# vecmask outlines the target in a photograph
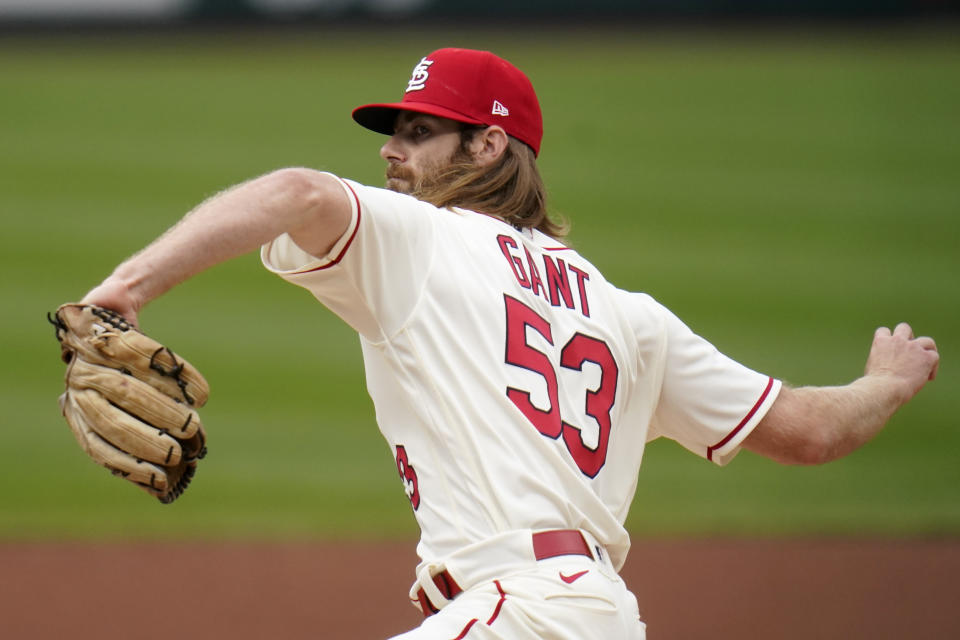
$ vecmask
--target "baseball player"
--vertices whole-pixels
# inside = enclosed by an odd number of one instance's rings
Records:
[[[646,637],[636,601],[618,575],[630,546],[625,524],[646,442],[668,437],[698,455],[723,466],[745,448],[784,463],[820,463],[845,455],[872,438],[895,411],[935,376],[939,357],[932,338],[915,338],[908,324],[876,331],[863,377],[843,387],[793,388],[724,356],[648,295],[619,289],[583,256],[563,243],[564,227],[548,215],[536,162],[543,134],[540,106],[530,81],[518,68],[490,52],[440,48],[417,61],[399,102],[365,105],[352,112],[357,123],[388,136],[379,153],[387,165],[387,190],[304,168],[281,169],[226,190],[197,207],[172,229],[120,266],[81,302],[114,310],[135,326],[139,309],[180,282],[213,265],[260,248],[265,268],[310,292],[357,331],[376,417],[421,530],[418,565],[409,598],[426,616],[421,625],[397,639],[634,639]]]

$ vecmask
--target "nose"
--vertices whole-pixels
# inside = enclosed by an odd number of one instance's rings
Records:
[[[402,146],[397,139],[398,136],[395,135],[390,137],[384,145],[380,149],[380,155],[383,160],[390,162],[401,162],[404,160],[404,156]]]

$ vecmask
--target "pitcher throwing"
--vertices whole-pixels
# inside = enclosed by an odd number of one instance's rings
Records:
[[[409,597],[426,619],[399,639],[638,639],[646,634],[635,599],[618,575],[630,546],[625,524],[647,441],[670,437],[692,452],[722,466],[745,448],[784,463],[813,464],[841,457],[868,441],[936,372],[939,356],[931,338],[915,338],[908,324],[876,331],[863,376],[843,387],[792,388],[724,356],[650,296],[617,288],[587,259],[563,243],[565,226],[550,216],[536,162],[543,134],[540,106],[530,81],[520,70],[491,52],[440,48],[417,61],[399,102],[365,105],[352,112],[357,123],[388,136],[379,153],[386,164],[387,190],[304,168],[281,169],[226,190],[197,207],[167,233],[123,264],[81,301],[118,312],[135,327],[140,309],[175,285],[216,264],[260,248],[264,265],[287,281],[305,288],[359,333],[368,387],[380,427],[421,530],[418,565]],[[215,443],[216,426],[205,425]]]

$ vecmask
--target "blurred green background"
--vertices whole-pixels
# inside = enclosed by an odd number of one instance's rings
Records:
[[[0,39],[0,269],[4,312],[0,318],[2,425],[0,479],[0,539],[415,537],[416,529],[391,457],[374,424],[356,337],[306,293],[263,271],[255,254],[215,268],[156,301],[140,316],[147,331],[187,355],[210,379],[214,393],[204,415],[212,446],[188,494],[165,507],[90,462],[74,442],[56,407],[64,370],[45,313],[81,296],[119,263],[217,190],[281,166],[306,165],[374,184],[382,183],[381,137],[352,124],[348,112],[359,103],[399,98],[413,64],[432,49],[450,45],[492,49],[528,71],[542,100],[546,133],[540,161],[554,209],[572,220],[572,242],[620,287],[649,292],[733,358],[795,384],[842,384],[860,375],[874,327],[906,320],[938,340],[943,360],[940,376],[869,445],[842,461],[818,468],[785,468],[746,453],[722,470],[665,441],[649,446],[628,526],[635,535],[960,535],[960,396],[955,365],[960,355],[960,49],[955,29],[885,27],[872,29],[543,29],[535,32],[474,29],[257,31],[7,35]]]

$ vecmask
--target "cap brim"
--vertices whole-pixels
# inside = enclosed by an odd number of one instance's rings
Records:
[[[409,111],[446,118],[469,124],[486,124],[481,121],[464,115],[451,109],[427,103],[409,102],[362,105],[353,110],[352,117],[357,123],[366,128],[385,135],[393,135],[395,131],[396,115],[402,111]]]

